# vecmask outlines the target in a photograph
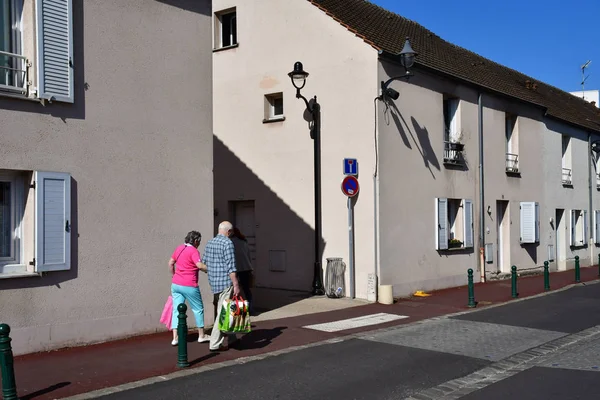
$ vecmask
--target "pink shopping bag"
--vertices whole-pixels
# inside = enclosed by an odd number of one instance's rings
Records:
[[[161,316],[160,321],[163,324],[168,328],[166,329],[171,329],[172,316],[173,308],[173,303],[172,296],[168,296],[168,298],[166,302]]]

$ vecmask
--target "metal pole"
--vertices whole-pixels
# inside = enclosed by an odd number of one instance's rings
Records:
[[[315,258],[313,278],[313,295],[324,295],[322,279],[321,254],[320,247],[320,242],[322,235],[321,206],[321,162],[320,106],[317,101],[317,97],[314,95],[314,103],[312,107],[314,138],[314,193],[315,197],[314,201],[315,215],[315,233],[314,244]]]
[[[579,256],[575,256],[575,282],[580,282],[580,265]]]
[[[2,394],[4,400],[18,400],[14,370],[14,363],[11,345],[11,338],[9,337],[10,331],[10,327],[6,324],[0,324],[0,366],[2,381]]]
[[[479,258],[480,272],[480,281],[485,283],[485,263],[484,258],[485,236],[485,204],[484,189],[485,191],[484,182],[484,159],[483,126],[483,116],[482,93],[479,93],[478,98],[478,125],[479,147],[479,193],[480,200],[479,204],[480,216],[479,236],[480,252]]]
[[[349,264],[350,296],[351,300],[355,298],[355,288],[354,265],[354,243],[353,220],[353,213],[352,198],[349,196],[347,200],[348,204],[348,220],[349,242]]]
[[[468,308],[472,308],[476,307],[476,304],[474,294],[473,272],[473,271],[470,267],[468,270]]]
[[[189,366],[187,348],[187,337],[188,329],[186,321],[187,316],[186,313],[187,307],[184,302],[177,306],[178,313],[178,324],[177,328],[178,334],[178,358],[177,367],[182,368],[190,367]],[[212,329],[218,329],[218,321],[216,321]]]
[[[584,236],[587,235],[586,242],[590,243],[589,247],[590,253],[590,260],[593,260],[594,255],[593,254],[594,250],[594,246],[590,245],[593,243],[591,239],[592,237],[591,232],[594,225],[593,206],[593,199],[592,195],[593,191],[592,169],[592,155],[593,153],[591,149],[591,133],[588,133],[588,173],[589,195],[589,224],[590,228],[589,233],[585,231]]]
[[[511,268],[511,296],[514,298],[518,297],[517,286],[517,267],[513,265]]]
[[[549,263],[550,262],[546,261],[544,263],[544,290],[546,291],[550,290],[549,275]]]

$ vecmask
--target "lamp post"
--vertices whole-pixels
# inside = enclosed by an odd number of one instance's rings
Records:
[[[312,288],[312,295],[325,295],[322,280],[321,254],[320,247],[320,242],[322,235],[321,206],[321,164],[320,160],[321,156],[320,141],[320,106],[315,95],[312,104],[300,93],[301,89],[305,86],[307,78],[309,74],[303,70],[303,66],[301,62],[297,61],[294,65],[293,71],[288,74],[291,79],[293,85],[296,89],[296,98],[304,100],[307,109],[312,117],[312,125],[310,129],[310,136],[313,140],[314,148],[314,199],[315,221],[314,251],[315,255]]]
[[[396,101],[399,97],[399,92],[393,89],[388,88],[392,81],[402,79],[409,80],[413,75],[409,70],[414,64],[415,58],[417,57],[418,53],[413,50],[410,44],[408,36],[406,40],[402,50],[399,54],[400,58],[400,64],[405,68],[405,73],[402,75],[392,77],[386,81],[381,81],[381,93],[380,100],[385,100],[383,99],[390,98]]]

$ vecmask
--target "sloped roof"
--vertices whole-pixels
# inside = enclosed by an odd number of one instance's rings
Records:
[[[418,52],[417,63],[446,74],[462,79],[491,90],[546,108],[548,115],[566,122],[600,132],[600,110],[593,105],[569,93],[485,58],[475,53],[455,45],[444,40],[419,24],[382,8],[365,0],[308,0],[373,47],[393,55],[401,52],[406,36],[410,38],[411,47]]]

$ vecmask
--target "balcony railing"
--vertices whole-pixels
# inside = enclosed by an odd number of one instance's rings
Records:
[[[26,57],[16,54],[0,51],[0,91],[6,91],[24,94],[28,94],[29,68],[30,64]]]
[[[572,169],[562,168],[562,184],[567,185],[571,185],[572,183]]]
[[[518,160],[518,154],[506,153],[506,171],[515,173],[519,171]]]
[[[464,144],[446,141],[444,143],[444,162],[451,164],[463,164],[463,157],[462,153],[464,146]]]

